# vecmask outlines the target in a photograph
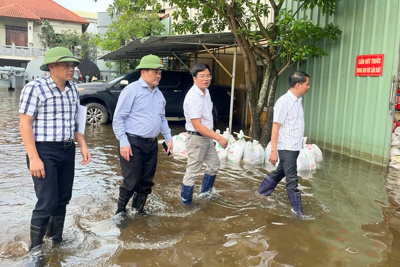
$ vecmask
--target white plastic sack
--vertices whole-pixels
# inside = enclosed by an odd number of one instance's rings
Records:
[[[264,157],[265,163],[273,166],[273,164],[269,162],[269,158],[271,153],[271,143],[270,141],[265,149]],[[278,154],[278,159],[275,165],[276,167],[279,163],[279,156]]]
[[[186,148],[187,134],[188,133],[184,132],[177,135],[173,136],[173,154],[175,155],[179,155],[185,157],[187,157],[188,156]]]
[[[315,154],[315,160],[316,162],[320,162],[323,161],[323,156],[322,152],[318,146],[314,144],[312,144],[313,149]]]
[[[242,160],[244,151],[246,145],[246,141],[244,139],[244,134],[242,129],[238,135],[237,134],[238,140],[233,143],[230,148],[228,154],[228,158],[227,156],[228,161],[234,163],[238,163]]]
[[[220,160],[222,159],[226,159],[228,157],[228,153],[230,148],[230,144],[228,138],[230,134],[231,137],[231,134],[229,132],[229,128],[227,128],[227,132],[226,130],[222,135],[227,141],[227,146],[225,149],[221,147],[219,143],[218,142],[214,140],[215,144],[216,142],[215,146],[217,154]],[[220,132],[219,130],[215,130],[217,131],[215,132],[219,134]]]
[[[236,140],[232,134],[230,133],[229,128],[226,128],[226,129],[223,134],[224,137],[226,138],[229,145],[232,145]]]
[[[303,150],[301,150],[297,159],[297,169],[298,171],[302,171],[315,170],[316,168],[316,166],[315,159],[310,156],[310,154],[309,154]]]
[[[254,164],[263,164],[264,160],[264,150],[257,140],[253,140],[253,142],[248,141],[246,144],[243,155],[243,161],[246,162]]]

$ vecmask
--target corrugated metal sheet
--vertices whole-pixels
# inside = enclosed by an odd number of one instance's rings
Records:
[[[330,56],[317,59],[312,59],[301,64],[299,69],[305,71],[311,75],[311,87],[304,99],[304,103],[306,126],[306,134],[312,142],[324,148],[380,164],[386,164],[388,160],[388,153],[392,123],[392,119],[389,108],[391,84],[393,75],[397,75],[399,57],[400,13],[400,2],[396,0],[385,0],[381,1],[371,0],[340,0],[335,16],[327,17],[315,11],[300,12],[298,16],[311,18],[322,25],[331,22],[339,26],[343,33],[339,40],[334,43],[326,42],[322,44]],[[355,77],[356,55],[380,54],[384,54],[383,76],[379,77]],[[281,76],[278,85],[277,97],[283,94],[287,89],[289,71]],[[298,1],[286,1],[287,8],[295,10],[298,5]]]

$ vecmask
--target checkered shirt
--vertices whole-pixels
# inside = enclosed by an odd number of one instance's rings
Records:
[[[79,94],[76,85],[71,82],[66,82],[66,86],[64,91],[61,91],[54,82],[52,78],[43,76],[29,83],[22,89],[20,98],[19,113],[25,114],[34,117],[33,124],[34,141],[67,141],[74,138],[74,132],[76,125],[77,109],[79,102]]]

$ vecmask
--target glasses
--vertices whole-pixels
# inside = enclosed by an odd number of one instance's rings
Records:
[[[210,75],[205,75],[201,74],[203,75],[198,75],[197,78],[202,79],[212,79],[212,76]]]
[[[56,63],[57,66],[61,66],[65,69],[75,68],[76,64],[75,63],[67,62],[60,62]]]

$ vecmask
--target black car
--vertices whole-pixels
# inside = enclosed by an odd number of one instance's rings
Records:
[[[80,91],[80,103],[88,108],[87,115],[87,122],[90,124],[104,124],[111,121],[115,110],[118,98],[124,87],[140,78],[140,71],[132,71],[118,77],[107,83],[102,83],[98,82],[77,84]],[[183,102],[186,94],[193,84],[193,78],[189,72],[167,71],[163,71],[161,80],[158,86],[162,92],[166,101],[166,116],[168,120],[185,120],[183,112]],[[217,85],[211,84],[209,88],[210,93],[213,104],[214,126],[218,121],[218,116],[229,115],[230,107],[230,87],[225,85]]]

